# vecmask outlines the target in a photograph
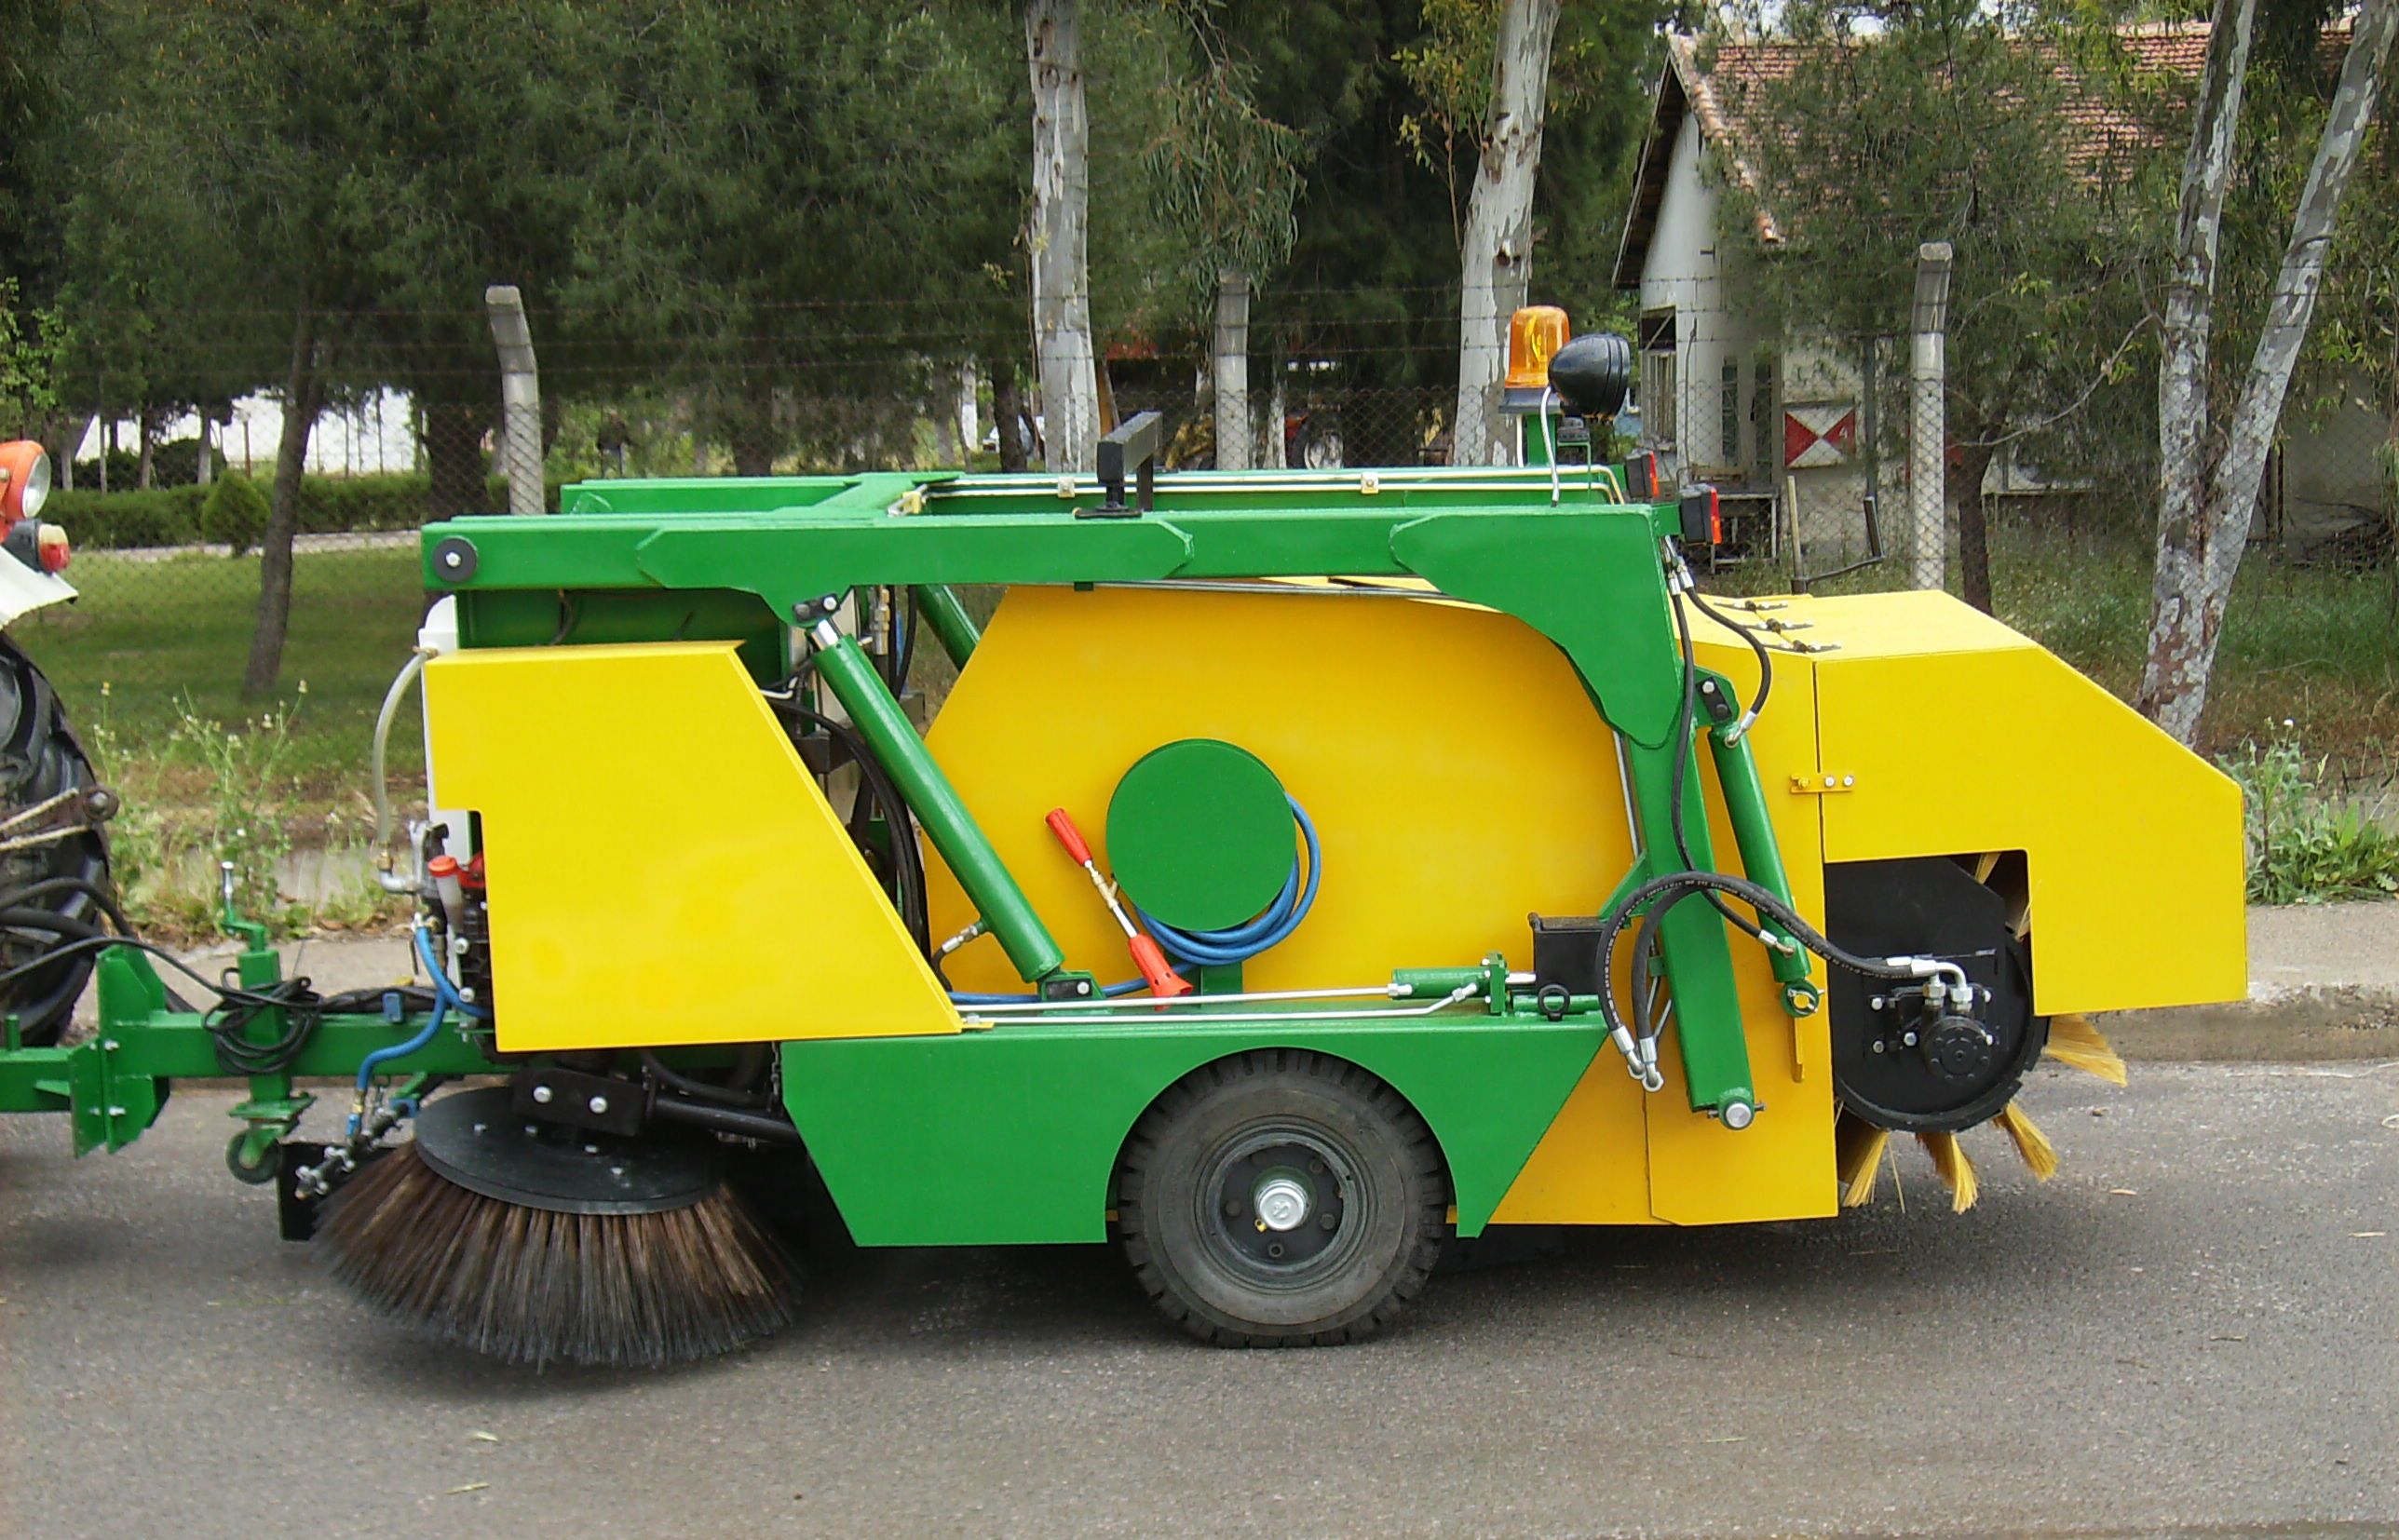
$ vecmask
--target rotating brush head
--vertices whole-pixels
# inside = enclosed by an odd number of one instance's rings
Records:
[[[332,1273],[374,1311],[441,1339],[516,1363],[649,1367],[720,1355],[787,1324],[796,1297],[796,1273],[780,1243],[727,1186],[714,1156],[703,1146],[603,1143],[525,1124],[510,1113],[505,1087],[443,1097],[420,1114],[417,1138],[373,1163],[334,1195],[316,1233]]]

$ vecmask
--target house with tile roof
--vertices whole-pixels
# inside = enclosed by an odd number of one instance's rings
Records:
[[[1742,148],[1755,130],[1746,110],[1760,88],[1790,76],[1815,44],[1711,39],[1670,34],[1614,270],[1616,288],[1638,293],[1640,439],[1686,479],[1716,482],[1749,549],[1792,558],[1784,544],[1800,542],[1794,570],[1805,573],[1856,556],[1868,543],[1866,505],[1880,502],[1886,547],[1898,544],[1892,522],[1903,504],[1904,457],[1877,458],[1875,445],[1893,440],[1875,418],[1907,363],[1904,347],[1863,344],[1842,350],[1783,336],[1761,317],[1743,313],[1726,283],[1719,256],[1720,178],[1742,179],[1755,193],[1755,173]],[[2266,520],[2271,532],[2315,539],[2379,509],[2385,493],[2373,448],[2391,433],[2390,416],[2360,398],[2288,441],[2269,479]],[[2196,79],[2203,65],[2209,28],[2202,22],[2128,26],[2121,35],[2136,69]],[[2075,156],[2096,165],[2127,149],[2156,144],[2156,128],[2086,95],[2067,108],[2076,130]],[[2002,456],[1993,464],[1985,491],[1995,496],[2048,494],[2057,491],[2026,461]],[[1771,246],[1778,238],[1770,193],[1759,198],[1757,236]]]

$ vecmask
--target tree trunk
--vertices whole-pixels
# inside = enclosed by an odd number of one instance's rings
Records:
[[[261,585],[256,628],[241,686],[244,698],[259,698],[273,688],[278,674],[288,631],[292,587],[293,542],[298,527],[303,480],[312,428],[322,403],[323,385],[318,358],[316,318],[304,310],[295,323],[283,402],[283,418],[269,520],[261,540]]]
[[[1271,360],[1271,380],[1266,412],[1258,426],[1259,466],[1275,469],[1287,469],[1286,421],[1288,413],[1285,367],[1279,352]]]
[[[116,449],[116,420],[103,409],[101,417],[102,426],[98,460],[99,491],[104,494],[110,492],[110,461]]]
[[[1028,469],[1025,409],[1022,389],[1012,366],[994,364],[986,367],[993,385],[994,407],[1000,466],[1004,472],[1020,473]]]
[[[2162,501],[2149,645],[2136,705],[2183,744],[2196,741],[2229,595],[2241,562],[2268,455],[2312,313],[2343,196],[2360,156],[2381,72],[2399,27],[2399,0],[2367,0],[2355,18],[2351,47],[2297,209],[2269,307],[2220,453],[2209,470],[2205,365],[2216,242],[2255,0],[2219,0],[2218,23],[2233,9],[2231,39],[2212,39],[2192,148],[2186,169],[2175,282],[2169,290],[2161,379]],[[2220,64],[2234,75],[2229,88],[2215,80]]]
[[[1993,605],[1987,535],[1987,514],[1983,484],[1996,450],[1986,441],[1990,432],[1986,428],[1976,432],[1973,439],[1960,445],[1958,493],[1958,516],[1962,598],[1986,614],[1992,613]]]
[[[1248,359],[1251,286],[1247,275],[1227,267],[1218,275],[1213,331],[1213,363],[1215,467],[1220,470],[1246,470],[1252,468],[1253,432],[1249,399]]]
[[[740,398],[730,404],[731,417],[728,435],[737,476],[764,477],[773,475],[773,463],[779,444],[774,424],[774,404],[771,382],[763,371],[753,371],[743,384]]]
[[[424,445],[428,479],[427,515],[428,521],[450,519],[461,514],[493,511],[481,439],[490,424],[489,408],[475,403],[426,401],[422,409]]]
[[[146,404],[137,408],[137,425],[138,445],[136,477],[136,489],[146,492],[154,489],[156,423],[155,411]]]
[[[214,477],[214,463],[212,434],[216,424],[204,411],[199,416],[199,430],[196,464],[196,484],[205,487],[212,484]]]
[[[1563,0],[1505,0],[1495,44],[1490,102],[1462,240],[1458,385],[1452,465],[1496,465],[1505,453],[1504,421],[1499,412],[1499,384],[1506,369],[1507,320],[1528,294],[1532,242],[1532,204],[1539,160],[1552,45]]]
[[[1057,472],[1092,469],[1099,422],[1087,259],[1089,119],[1079,58],[1079,0],[1029,0],[1026,11],[1026,44],[1033,105],[1032,204],[1029,234],[1034,339],[1038,364],[1048,467]]]

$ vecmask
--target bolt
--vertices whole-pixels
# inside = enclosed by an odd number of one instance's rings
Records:
[[[596,1155],[599,1153],[596,1144],[587,1144],[583,1148],[583,1153],[590,1155]]]
[[[588,1104],[588,1110],[594,1115],[604,1114],[608,1110],[609,1104],[605,1096],[596,1095],[590,1098]]]
[[[1871,1051],[1876,1054],[1883,1054],[1886,1050],[1886,1045],[1881,1039],[1876,1039],[1871,1046]]]
[[[532,1089],[531,1098],[536,1104],[547,1105],[552,1101],[554,1094],[553,1088],[547,1085],[537,1085]]]
[[[1886,996],[1877,995],[1871,998],[1869,1004],[1871,1010],[1879,1012],[1887,1008],[1889,1003]]]
[[[1739,1132],[1752,1125],[1756,1110],[1748,1102],[1737,1099],[1726,1102],[1720,1110],[1720,1118],[1726,1128]]]
[[[1091,991],[1091,983],[1088,980],[1078,982],[1077,990],[1078,995],[1088,996]]]
[[[1846,788],[1855,787],[1855,777],[1852,774],[1842,777],[1841,782],[1842,786]]]
[[[1911,1030],[1904,1034],[1903,1041],[1904,1045],[1909,1047],[1917,1046],[1918,1042],[1918,1034]]]

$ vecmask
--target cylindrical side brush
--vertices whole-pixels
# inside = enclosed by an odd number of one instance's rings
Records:
[[[796,1272],[781,1246],[726,1183],[716,1152],[706,1142],[676,1136],[627,1140],[529,1123],[512,1112],[508,1087],[459,1091],[428,1102],[416,1119],[416,1138],[375,1160],[332,1195],[315,1241],[334,1275],[377,1311],[438,1337],[520,1363],[654,1366],[721,1354],[788,1322],[796,1292]]]
[[[1140,931],[1126,912],[1114,886],[1098,870],[1092,853],[1066,810],[1058,807],[1048,814],[1045,821],[1069,855],[1084,869],[1127,939],[1128,951],[1155,998],[1172,998],[1193,992],[1193,985],[1172,969],[1156,940]]]

